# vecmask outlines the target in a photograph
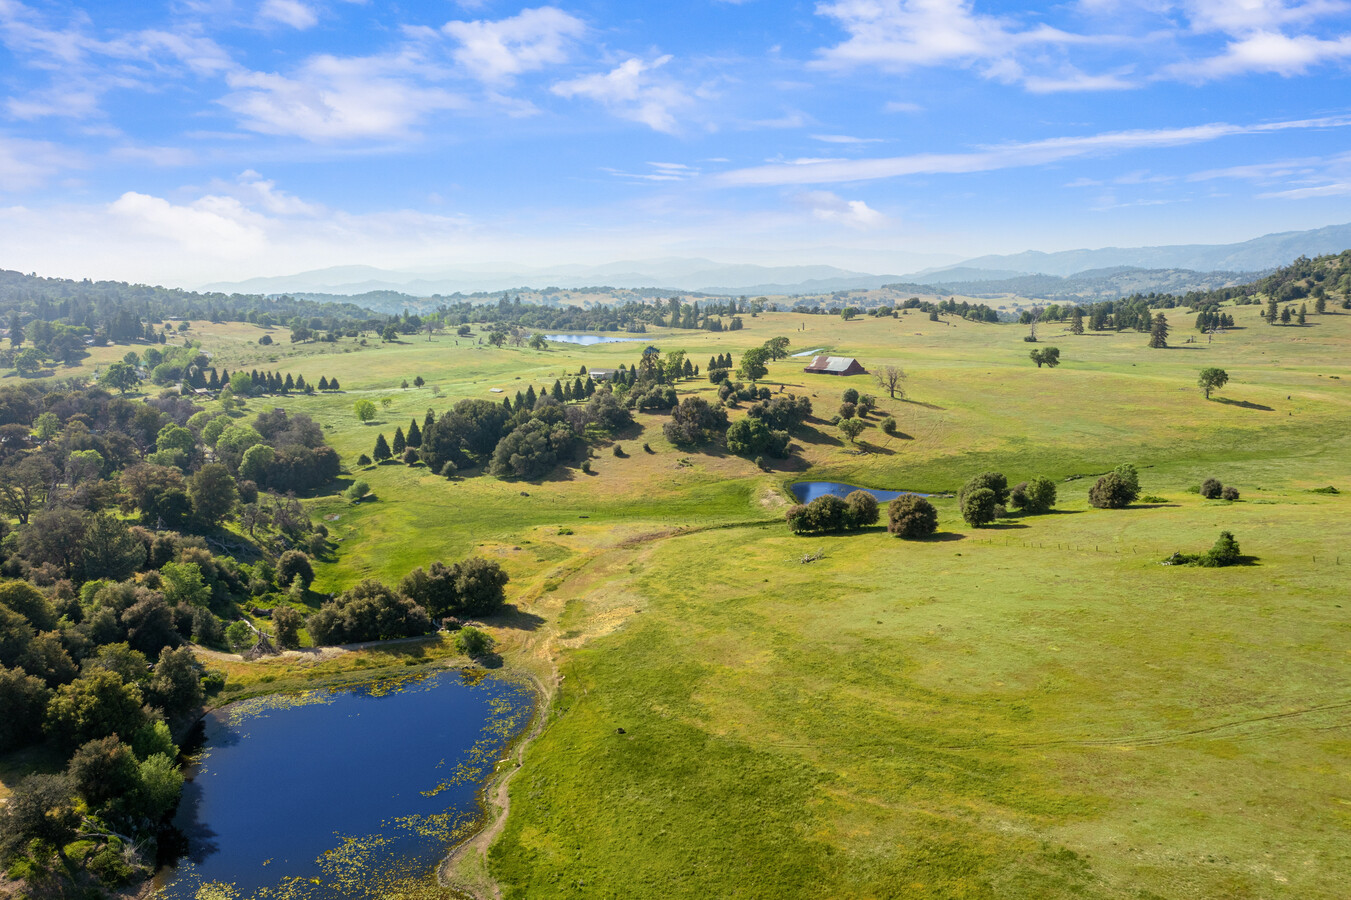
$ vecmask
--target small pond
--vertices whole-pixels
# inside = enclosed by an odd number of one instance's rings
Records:
[[[275,897],[322,900],[416,893],[415,885],[427,883],[452,844],[471,832],[479,816],[478,790],[501,758],[507,743],[526,726],[533,708],[533,693],[526,684],[492,675],[447,671],[361,685],[266,697],[234,703],[207,716],[201,758],[191,768],[175,823],[187,838],[186,855],[157,879],[164,887],[160,897],[182,900],[204,897]]]
[[[854,491],[861,490],[871,494],[882,504],[902,495],[911,494],[915,496],[928,497],[932,495],[906,491],[892,491],[860,487],[844,483],[811,481],[809,482],[797,482],[790,485],[790,490],[800,503],[805,504],[823,495],[832,495],[843,498]]]
[[[549,341],[575,344],[585,346],[608,343],[642,341],[646,339],[641,337],[620,337],[590,333],[561,333],[557,334],[545,334],[544,337]]]

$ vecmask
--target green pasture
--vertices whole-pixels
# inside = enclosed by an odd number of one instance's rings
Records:
[[[220,350],[228,366],[340,378],[341,394],[249,401],[250,414],[274,405],[311,414],[376,500],[355,505],[331,496],[310,501],[337,541],[333,557],[318,564],[317,592],[340,590],[362,576],[394,582],[412,567],[477,552],[499,558],[512,574],[513,615],[491,625],[507,664],[560,676],[543,730],[511,784],[511,812],[487,863],[506,896],[1065,898],[1342,898],[1351,861],[1351,591],[1351,315],[1312,316],[1308,327],[1267,327],[1247,305],[1231,309],[1240,327],[1207,343],[1185,310],[1168,311],[1174,348],[1151,351],[1139,332],[1072,335],[1041,325],[1038,346],[1023,341],[1027,328],[909,315],[889,320],[765,314],[728,333],[655,331],[633,344],[494,349],[445,335],[386,344],[262,348],[242,331]],[[645,344],[686,352],[699,364],[785,334],[795,351],[817,348],[907,370],[907,400],[890,400],[866,377],[806,376],[801,358],[775,362],[765,383],[812,396],[817,418],[795,440],[795,457],[767,473],[728,453],[678,450],[661,438],[662,415],[642,415],[620,458],[597,446],[591,476],[567,467],[542,482],[503,482],[474,473],[449,481],[416,466],[354,467],[377,436],[466,397],[494,398],[588,368],[631,363]],[[943,492],[990,468],[1018,481],[1042,473],[1060,486],[1058,512],[970,530],[944,498],[935,540],[902,543],[879,529],[849,536],[794,538],[780,522],[790,481],[811,478]],[[1116,512],[1087,506],[1093,474],[1133,461],[1150,501]],[[878,395],[881,408],[854,448],[828,422],[846,385]],[[1253,564],[1217,570],[1160,566],[1169,553],[1206,551],[1222,530],[1232,530]],[[1239,488],[1241,502],[1206,501],[1187,489],[1209,476]],[[1225,367],[1231,383],[1207,402],[1194,382],[1202,366]],[[391,400],[373,425],[359,424],[351,408],[358,398]],[[1059,346],[1061,367],[1036,369],[1027,350]],[[888,438],[875,423],[894,414],[901,435]],[[1331,483],[1347,494],[1309,493]]]

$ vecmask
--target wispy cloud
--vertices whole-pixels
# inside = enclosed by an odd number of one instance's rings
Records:
[[[524,10],[515,16],[499,20],[451,21],[442,28],[443,32],[458,42],[459,46],[452,54],[470,76],[486,82],[501,83],[526,72],[541,70],[547,66],[568,61],[570,44],[584,36],[587,30],[585,22],[555,7],[541,7]]]
[[[299,30],[304,30],[312,27],[318,23],[318,16],[312,7],[298,0],[265,0],[259,11],[259,16],[262,20],[283,24]]]
[[[1076,137],[1061,137],[1029,142],[1005,144],[965,153],[925,154],[867,159],[802,160],[734,170],[717,176],[716,181],[728,185],[798,185],[854,182],[917,175],[970,173],[1039,165],[1073,158],[1152,148],[1180,146],[1216,140],[1232,136],[1301,129],[1344,127],[1351,124],[1351,117],[1327,117],[1248,125],[1217,123],[1180,128],[1123,131]]]
[[[680,129],[675,112],[692,104],[692,98],[673,80],[656,75],[657,71],[673,59],[669,54],[649,62],[632,57],[605,73],[597,73],[557,83],[551,89],[553,93],[566,98],[582,97],[599,103],[618,117],[642,123],[659,132],[676,133]]]
[[[809,209],[813,218],[859,230],[871,230],[888,223],[887,217],[871,207],[863,200],[847,200],[830,191],[807,191],[796,196],[797,202]]]
[[[239,116],[245,128],[266,134],[294,136],[313,141],[357,139],[396,139],[408,137],[418,123],[434,112],[467,107],[465,98],[426,81],[426,62],[414,55],[402,53],[383,57],[340,57],[325,55],[310,58],[292,75],[247,71],[232,72],[226,79],[233,91],[220,102]]]
[[[22,191],[40,186],[59,173],[80,166],[82,161],[77,155],[50,142],[0,137],[0,191]]]

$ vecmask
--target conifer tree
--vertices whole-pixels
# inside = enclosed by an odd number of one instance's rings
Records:
[[[335,378],[329,379],[329,391],[339,391],[340,389],[339,381]]]
[[[537,400],[537,396],[533,385],[529,385],[525,396],[526,404],[526,408],[533,410]]]
[[[551,391],[551,394],[554,399],[561,403],[565,401],[565,397],[560,380],[556,379]]]
[[[377,463],[390,459],[392,454],[388,443],[381,432],[377,438],[372,455]]]
[[[421,446],[422,440],[422,435],[415,417],[411,422],[406,437],[406,443],[408,447],[417,448]]]
[[[575,379],[572,388],[572,394],[574,399],[579,401],[585,399],[588,395],[586,391],[585,385],[580,376]]]
[[[585,392],[587,397],[591,397],[596,392],[596,384],[592,377],[588,375],[585,387]]]
[[[435,416],[432,409],[428,407],[424,420],[424,426],[423,424],[424,431],[428,428],[432,427],[435,421]]]
[[[1150,333],[1151,335],[1148,347],[1158,349],[1167,347],[1167,339],[1169,331],[1166,318],[1160,310],[1154,317]]]
[[[329,390],[329,385],[326,376],[321,376],[318,385],[318,391],[325,391]]]
[[[565,402],[571,402],[574,398],[571,382],[567,382],[563,383],[562,390],[563,398]]]
[[[1306,324],[1307,310],[1307,304],[1302,303],[1297,315],[1297,324],[1302,326]]]
[[[403,431],[401,427],[396,427],[396,431],[393,438],[392,447],[393,454],[397,456],[401,456],[406,448],[406,440]]]
[[[1279,315],[1276,299],[1272,298],[1268,302],[1265,315],[1269,325],[1276,325]]]
[[[283,392],[289,392],[294,390],[296,386],[292,376],[288,373],[283,384]]]
[[[517,411],[524,409],[526,401],[523,393],[518,390],[515,397],[514,404],[514,409]]]
[[[220,380],[216,369],[212,366],[207,384],[207,387],[212,390],[218,390],[221,386]]]

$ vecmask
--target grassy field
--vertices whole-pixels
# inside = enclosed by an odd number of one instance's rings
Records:
[[[598,447],[591,476],[571,467],[540,483],[441,478],[396,464],[356,471],[378,498],[374,502],[312,501],[340,543],[318,570],[317,591],[340,590],[362,576],[394,582],[412,567],[477,552],[503,561],[514,611],[492,625],[505,661],[553,684],[546,725],[511,784],[511,811],[486,863],[507,897],[1344,897],[1351,864],[1351,593],[1351,497],[1310,493],[1329,483],[1351,493],[1351,315],[1314,316],[1306,328],[1267,327],[1252,306],[1233,308],[1239,329],[1186,345],[1192,315],[1176,311],[1172,349],[1150,350],[1138,332],[1075,336],[1041,328],[1042,345],[1059,346],[1064,363],[1053,371],[1032,366],[1020,326],[931,321],[917,312],[893,321],[764,314],[734,333],[653,331],[647,341],[699,362],[785,334],[794,345],[906,368],[908,400],[889,400],[865,377],[806,376],[801,359],[776,362],[766,383],[812,396],[818,419],[796,441],[795,459],[766,474],[733,455],[678,451],[661,438],[662,415],[642,415],[620,458]],[[250,413],[276,405],[313,414],[349,465],[383,433],[465,397],[495,398],[588,367],[633,362],[644,343],[497,350],[445,336],[396,344],[258,347],[255,327],[197,325],[223,365],[340,378],[342,394],[250,402]],[[967,529],[951,500],[938,500],[942,533],[930,542],[899,542],[880,530],[840,537],[794,538],[780,520],[794,479],[835,479],[876,487],[944,491],[989,468],[1017,481],[1042,473],[1060,484],[1058,512]],[[902,434],[890,439],[872,424],[854,449],[826,422],[847,385],[876,394]],[[1140,466],[1143,492],[1162,499],[1117,512],[1088,507],[1090,477],[1124,461]],[[1172,551],[1204,552],[1222,529],[1232,530],[1255,564],[1222,570],[1159,566]],[[1205,501],[1187,489],[1210,475],[1239,488],[1242,502]],[[1225,367],[1232,381],[1207,402],[1194,383],[1202,366]],[[351,410],[357,398],[391,399],[375,424],[361,425]]]

